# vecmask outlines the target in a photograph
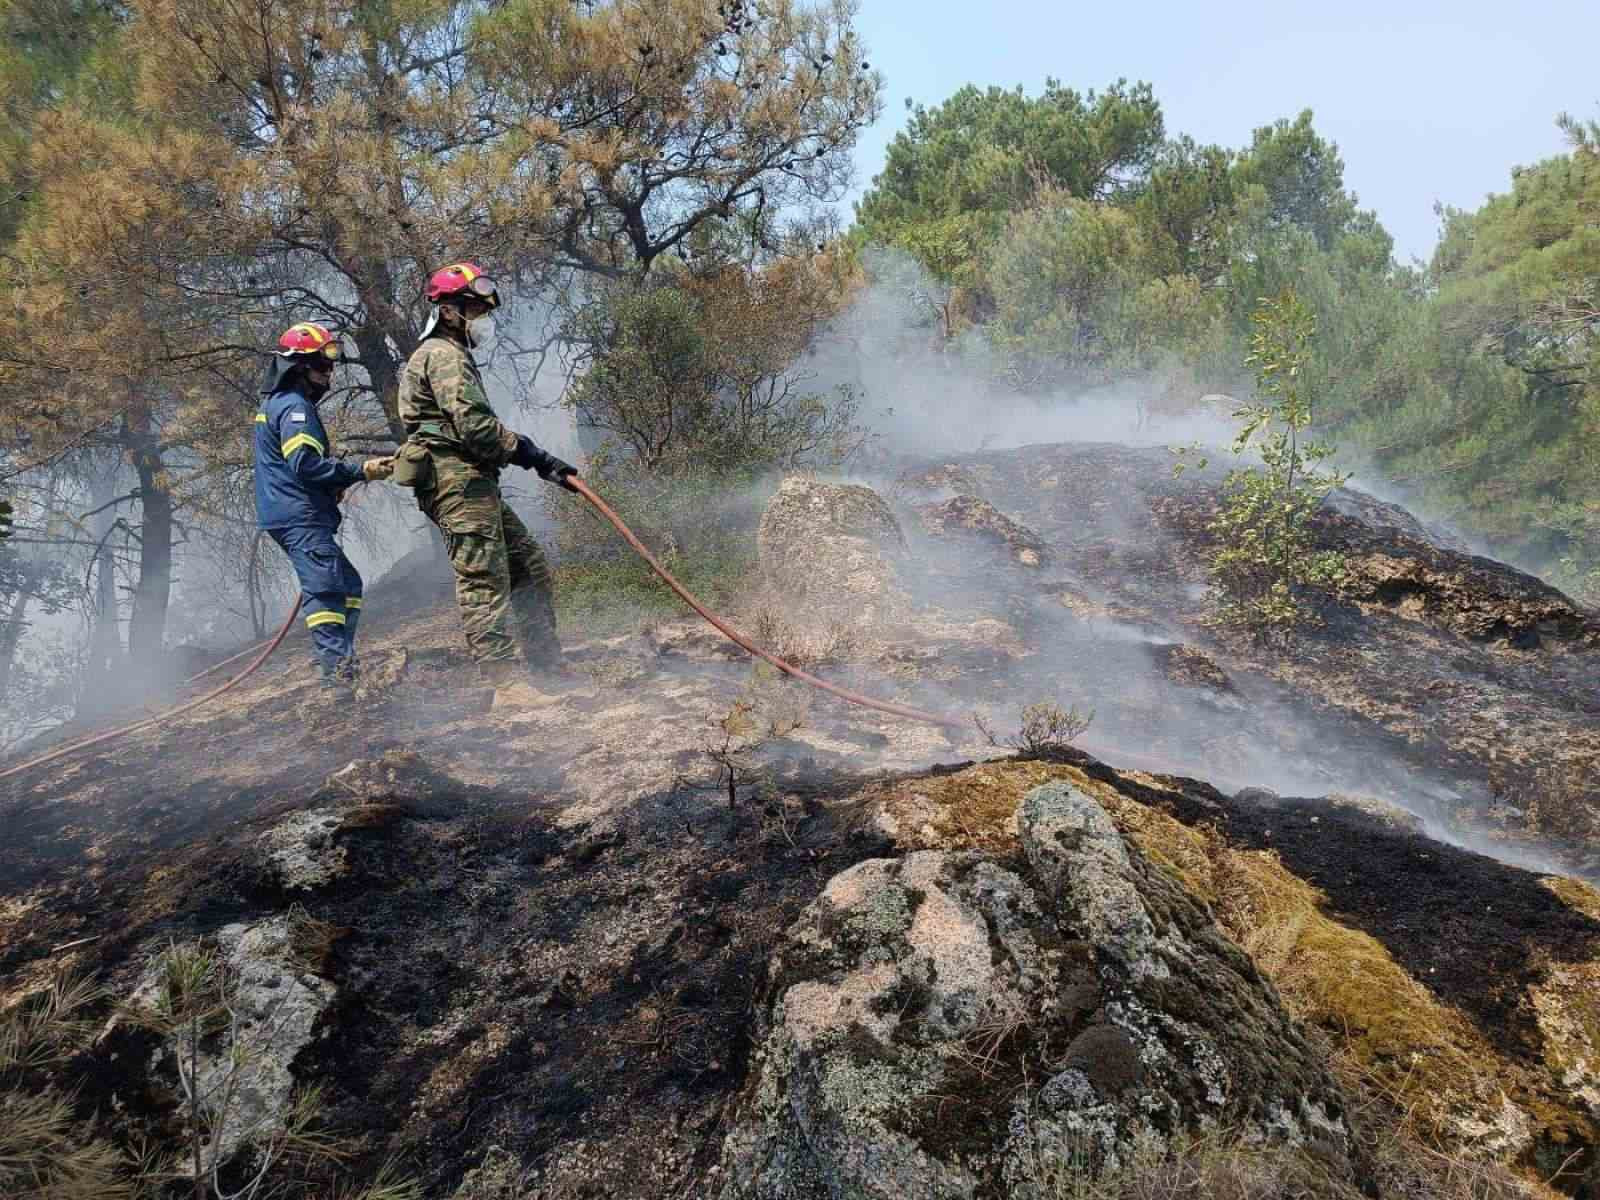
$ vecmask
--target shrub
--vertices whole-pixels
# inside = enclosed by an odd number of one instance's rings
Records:
[[[852,455],[866,436],[856,421],[860,396],[846,385],[822,392],[811,387],[812,374],[796,364],[824,323],[837,312],[848,285],[843,268],[828,255],[772,264],[760,270],[740,265],[643,283],[620,283],[598,290],[567,324],[567,337],[578,349],[573,367],[579,373],[565,400],[583,426],[600,431],[609,443],[647,472],[675,475],[697,467],[715,472],[841,464]]]
[[[751,681],[726,713],[713,719],[701,748],[714,765],[717,786],[725,789],[730,809],[736,809],[739,786],[753,785],[759,794],[770,785],[770,776],[759,760],[759,751],[772,741],[787,737],[804,724],[808,709],[807,698],[793,689],[772,667],[760,662],[753,666]]]
[[[978,727],[992,745],[1009,747],[1025,754],[1039,754],[1065,748],[1091,726],[1094,716],[1093,709],[1080,713],[1075,705],[1065,709],[1053,701],[1040,701],[1021,709],[1021,724],[1017,733],[1003,738],[997,735],[982,717],[975,718]]]
[[[586,479],[675,577],[705,602],[719,608],[735,599],[755,563],[755,525],[770,488],[744,472],[720,477],[702,470],[669,477],[642,470],[635,461],[601,452],[592,458],[585,472]],[[682,603],[608,524],[586,504],[554,489],[547,489],[558,562],[555,579],[559,623],[575,623],[590,633],[633,628],[648,617],[685,611]]]
[[[1262,458],[1260,470],[1234,469],[1226,477],[1222,506],[1209,525],[1216,546],[1209,563],[1217,618],[1222,624],[1246,629],[1263,636],[1286,636],[1310,618],[1299,590],[1338,582],[1345,568],[1341,555],[1314,550],[1310,519],[1328,493],[1347,477],[1315,468],[1333,453],[1333,447],[1302,439],[1313,415],[1311,391],[1305,374],[1315,330],[1315,317],[1288,289],[1276,298],[1263,298],[1253,318],[1255,329],[1247,362],[1257,370],[1256,394],[1233,413],[1242,423],[1232,447],[1236,456],[1254,448]]]

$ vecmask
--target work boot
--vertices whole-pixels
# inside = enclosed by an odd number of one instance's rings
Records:
[[[556,697],[535,687],[530,681],[524,666],[513,659],[499,659],[478,663],[479,677],[495,690],[491,709],[541,707],[553,702]]]
[[[579,671],[564,661],[558,645],[554,650],[537,653],[525,653],[526,672],[524,676],[536,690],[565,692],[581,686],[588,681]]]
[[[355,693],[354,688],[347,676],[342,676],[338,668],[319,664],[317,679],[309,694],[298,706],[299,715],[308,725],[317,726],[343,718],[353,707]]]

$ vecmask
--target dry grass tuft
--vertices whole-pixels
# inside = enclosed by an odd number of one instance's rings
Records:
[[[1581,843],[1600,842],[1600,762],[1575,760],[1548,764],[1539,769],[1532,784],[1521,794],[1527,831]]]
[[[1322,894],[1287,871],[1273,852],[1232,850],[1217,844],[1212,877],[1220,891],[1216,909],[1222,925],[1275,983],[1291,1011],[1305,1022],[1340,1033],[1340,1053],[1369,1074],[1371,1086],[1412,1119],[1433,1131],[1447,1131],[1461,1112],[1497,1108],[1507,1065],[1462,1014],[1441,1004],[1371,936],[1332,921],[1322,913]]]
[[[299,970],[311,974],[325,976],[329,974],[333,951],[338,942],[350,933],[350,929],[312,916],[303,906],[297,903],[291,906],[287,915],[289,938],[288,963]]]
[[[860,650],[860,640],[856,631],[842,620],[828,620],[813,628],[801,629],[784,619],[772,604],[763,604],[754,614],[752,635],[756,643],[790,664],[805,669],[845,662]]]
[[[1564,877],[1548,877],[1542,881],[1544,886],[1556,895],[1569,907],[1600,922],[1600,889],[1580,880]]]
[[[121,1200],[138,1196],[146,1188],[140,1165],[97,1136],[74,1113],[71,1093],[61,1089],[61,1069],[88,1044],[94,1033],[87,1012],[107,996],[104,990],[87,980],[60,975],[47,988],[0,1012],[0,1194],[11,1200]]]
[[[1098,1168],[1088,1150],[1049,1157],[1037,1155],[1027,1165],[1027,1177],[1014,1192],[1017,1200],[1300,1200],[1358,1200],[1362,1193],[1347,1180],[1331,1174],[1325,1165],[1310,1155],[1288,1147],[1247,1145],[1235,1136],[1214,1132],[1136,1149],[1131,1160],[1113,1169]]]

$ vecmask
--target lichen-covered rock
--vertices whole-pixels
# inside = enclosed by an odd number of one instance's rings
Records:
[[[319,1019],[336,997],[335,985],[308,972],[295,962],[293,918],[283,914],[254,924],[232,924],[217,931],[216,939],[222,962],[216,977],[230,1020],[201,1038],[198,1048],[190,1046],[184,1029],[167,1038],[156,1056],[156,1066],[170,1068],[181,1053],[187,1075],[191,1058],[198,1062],[191,1079],[210,1135],[202,1153],[205,1164],[223,1163],[245,1146],[266,1144],[283,1135],[293,1104],[292,1061],[312,1041]],[[155,1012],[162,1008],[159,958],[145,975],[130,1001],[132,1008]]]
[[[1003,864],[982,854],[929,851],[862,863],[835,877],[791,931],[772,966],[757,1063],[723,1152],[721,1200],[807,1200],[824,1197],[975,1198],[1028,1194],[1044,1163],[1114,1167],[1165,1143],[1175,1132],[1227,1128],[1249,1140],[1303,1146],[1348,1171],[1350,1149],[1339,1090],[1277,1003],[1276,994],[1188,892],[1129,848],[1099,805],[1067,784],[1048,784],[1030,791],[1018,819],[1027,863]]]
[[[869,624],[905,610],[908,600],[898,575],[906,560],[906,547],[901,527],[886,502],[869,487],[826,483],[800,476],[787,478],[767,506],[758,529],[759,560],[763,575],[786,603],[804,607],[811,615],[846,616],[854,623]]]
[[[1100,804],[1069,784],[1056,782],[1037,787],[1025,798],[1018,822],[1024,849],[1059,917],[1095,944],[1108,1021],[1136,1046],[1145,1076],[1140,1087],[1104,1112],[1107,1097],[1099,1093],[1099,1113],[1068,1105],[1061,1127],[1064,1148],[1083,1136],[1088,1121],[1096,1149],[1113,1158],[1162,1129],[1207,1127],[1217,1120],[1242,1132],[1246,1140],[1271,1140],[1306,1146],[1342,1162],[1350,1148],[1339,1090],[1247,956],[1220,932],[1206,911],[1172,877],[1155,869],[1125,842]],[[1069,1068],[1051,1082],[1069,1093],[1083,1095]]]
[[[287,891],[312,890],[328,885],[344,875],[349,870],[345,849],[335,840],[345,818],[342,813],[329,809],[315,809],[294,813],[265,832],[259,841],[265,857],[265,873],[269,880]]]
[[[961,494],[940,502],[916,506],[915,510],[927,532],[936,537],[950,538],[966,534],[998,548],[1011,560],[1024,567],[1038,568],[1049,564],[1051,556],[1044,542],[1034,532],[1008,517],[986,501],[971,495]]]

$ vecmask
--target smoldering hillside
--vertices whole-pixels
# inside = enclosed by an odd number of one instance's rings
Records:
[[[801,474],[724,494],[699,513],[753,547],[755,568],[728,610],[736,624],[834,683],[981,722],[953,732],[851,707],[764,672],[693,616],[655,614],[603,632],[570,621],[564,633],[574,678],[513,704],[480,687],[462,643],[441,566],[424,545],[371,584],[363,626],[364,686],[341,712],[304,708],[314,688],[298,640],[239,692],[174,723],[5,785],[0,958],[10,995],[34,994],[67,969],[135,998],[167,946],[206,945],[262,990],[238,1005],[275,1029],[276,994],[295,997],[296,1023],[240,1051],[272,1065],[250,1097],[271,1118],[313,1086],[346,1158],[310,1160],[281,1182],[306,1197],[398,1167],[428,1195],[483,1200],[528,1196],[737,1196],[769,1152],[787,1188],[848,1163],[761,1099],[792,1084],[786,987],[824,998],[793,1021],[816,1021],[906,953],[896,972],[967,963],[913,922],[907,948],[856,942],[847,916],[866,878],[915,869],[909,888],[942,913],[976,902],[947,868],[1047,894],[1028,807],[1053,783],[1104,813],[1142,911],[1182,915],[1184,936],[1224,957],[1245,1009],[1197,1017],[1193,998],[1141,995],[1137,1005],[1175,1004],[1183,1020],[1162,1056],[1243,1038],[1310,1088],[1335,1135],[1334,1173],[1385,1195],[1448,1195],[1384,1182],[1418,1167],[1382,1139],[1413,1121],[1499,1182],[1521,1170],[1579,1195],[1596,1169],[1581,1007],[1600,934],[1582,877],[1600,877],[1590,832],[1600,635],[1595,616],[1534,577],[1466,552],[1445,532],[1357,490],[1336,494],[1316,521],[1317,544],[1342,549],[1352,569],[1293,648],[1264,648],[1209,624],[1205,566],[1221,464],[1175,476],[1159,414],[1128,418],[1110,399],[1001,407],[981,381],[943,382],[958,419],[910,418],[934,365],[899,326],[900,359],[874,350],[838,369],[879,375],[886,435],[838,479]],[[1104,1013],[1122,1012],[1109,913],[1031,932],[1070,985],[1031,1026],[995,1022],[1024,998],[995,988],[933,1083],[905,1078],[919,1169],[963,1171],[950,1146],[998,1164],[1022,1113],[1048,1102],[1027,1081],[1068,1061],[1092,1066],[1089,1085],[1198,1123],[1188,1095],[1212,1058],[1160,1074],[1114,1073],[1136,1031],[1068,999],[1087,987],[1112,989]],[[84,1129],[118,1144],[175,1144],[190,1135],[167,1047],[120,1018],[77,1061]],[[969,1002],[899,973],[864,1011],[929,1029]],[[1077,743],[1009,747],[1028,705],[1094,711]],[[1250,972],[1260,969],[1353,1075],[1334,1084]],[[903,1149],[896,1133],[849,1123],[875,1093],[842,1093],[819,1110],[852,1138]],[[879,1073],[904,1071],[897,1038],[852,1032],[840,1045]],[[843,351],[824,343],[814,364],[821,387]],[[996,946],[1017,933],[991,912]],[[818,1068],[855,1078],[855,1058]],[[1131,1132],[1115,1118],[1105,1152]]]
[[[1584,771],[1596,696],[1583,682],[1586,656],[1550,672],[1536,653],[1517,676],[1536,692],[1548,687],[1575,742],[1526,726],[1525,698],[1503,692],[1508,643],[1539,647],[1538,633],[1490,622],[1458,652],[1437,641],[1399,653],[1432,623],[1447,637],[1463,625],[1443,609],[1474,600],[1434,596],[1405,580],[1352,583],[1358,606],[1329,605],[1321,625],[1282,661],[1207,628],[1203,520],[1228,468],[1254,464],[1232,454],[1231,396],[1174,395],[1181,372],[1069,395],[1023,396],[999,378],[980,348],[954,349],[944,344],[926,302],[938,287],[905,257],[874,250],[875,282],[801,366],[819,391],[848,384],[866,395],[873,439],[844,478],[895,500],[908,541],[908,587],[919,605],[1000,622],[1010,650],[956,687],[927,689],[922,698],[949,711],[986,710],[1004,725],[1024,702],[1047,700],[1095,711],[1083,744],[1113,757],[1119,752],[1198,766],[1218,785],[1306,795],[1349,794],[1395,803],[1425,822],[1430,834],[1538,867],[1551,863],[1541,850],[1482,832],[1460,814],[1494,812],[1514,827],[1531,794]],[[1593,620],[1531,576],[1474,559],[1485,547],[1469,534],[1403,508],[1405,493],[1351,460],[1352,480],[1324,505],[1330,539],[1342,543],[1341,527],[1362,529],[1361,541],[1399,538],[1407,555],[1446,560],[1433,567],[1442,587],[1465,570],[1494,576],[1512,606],[1521,591],[1546,597],[1573,622]],[[967,519],[991,548],[987,560],[949,534]],[[1458,717],[1474,731],[1454,733],[1414,714],[1417,709]],[[1483,740],[1467,769],[1449,742]],[[1413,672],[1398,706],[1386,694]],[[1414,567],[1379,563],[1371,569],[1406,575]]]
[[[1342,939],[1333,959],[1285,958],[1282,988],[1351,975],[1414,1006],[1373,1013],[1359,988],[1303,1010],[1319,1031],[1368,1022],[1378,1046],[1408,1045],[1425,1013],[1433,1067],[1392,1071],[1388,1049],[1349,1052],[1404,1104],[1429,1105],[1428,1128],[1481,1156],[1481,1172],[1549,1161],[1569,1193],[1591,1169],[1595,1131],[1546,1066],[1574,992],[1563,982],[1588,969],[1600,929],[1536,874],[1429,839],[1412,813],[1507,860],[1547,854],[1592,874],[1579,846],[1531,828],[1533,789],[1584,754],[1595,721],[1578,685],[1596,663],[1596,622],[1534,579],[1432,544],[1406,514],[1351,495],[1318,532],[1358,557],[1357,580],[1295,656],[1268,656],[1208,632],[1198,591],[1210,481],[1172,478],[1163,450],[1083,442],[907,461],[875,490],[795,476],[761,507],[759,570],[733,618],[828,679],[942,711],[982,710],[1001,737],[1041,698],[1097,710],[1081,749],[1045,746],[1019,758],[987,740],[848,707],[763,674],[694,617],[672,617],[604,638],[566,630],[575,680],[531,705],[504,705],[476,684],[449,605],[422,599],[408,572],[370,589],[367,683],[345,712],[301,718],[313,681],[293,655],[211,709],[7,787],[0,960],[13,993],[29,991],[70,967],[131,995],[162,947],[199,941],[306,1007],[292,1034],[250,1044],[280,1082],[253,1094],[270,1114],[298,1087],[321,1087],[324,1127],[347,1140],[345,1161],[307,1163],[289,1184],[308,1194],[397,1165],[431,1196],[737,1196],[751,1136],[791,1138],[758,1106],[784,1036],[767,990],[791,983],[808,911],[910,853],[995,853],[983,870],[1015,870],[1024,794],[1063,780],[1114,815],[1128,847],[1197,889],[1226,863],[1275,895],[1316,884],[1336,901],[1298,900],[1292,927]],[[85,1054],[84,1104],[100,1137],[181,1139],[185,1120],[160,1043],[121,1023]],[[996,1043],[937,1090],[965,1145],[996,1146],[1027,1077],[1082,1043],[1117,1047],[1115,1028],[1062,1012],[1060,1028]],[[1140,1084],[1186,1122],[1181,1069]],[[1268,1043],[1322,1092],[1333,1087],[1292,1039]],[[1375,1180],[1398,1168],[1339,1153],[1340,1169]],[[1228,1036],[1280,1038],[1259,1021],[1234,1014]],[[897,987],[880,1012],[910,1012],[918,992]],[[737,496],[712,517],[746,521],[753,497]],[[1244,921],[1253,908],[1216,899],[1218,920]],[[919,1118],[931,1154],[953,1136]],[[880,1046],[875,1070],[901,1070]]]

